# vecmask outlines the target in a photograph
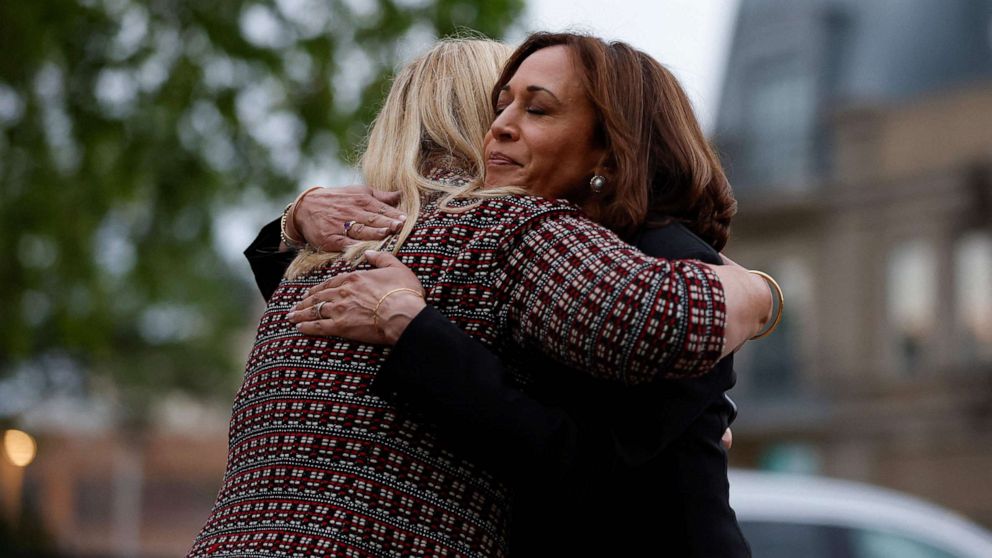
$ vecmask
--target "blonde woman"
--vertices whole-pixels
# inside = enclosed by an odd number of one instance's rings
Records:
[[[362,169],[371,182],[400,191],[402,211],[411,217],[395,241],[381,248],[393,251],[416,275],[423,290],[398,291],[380,299],[379,303],[422,298],[484,345],[512,352],[531,346],[596,377],[639,384],[660,375],[683,376],[705,373],[721,357],[756,332],[770,312],[768,292],[743,271],[648,258],[586,218],[572,203],[518,195],[510,188],[484,187],[477,179],[484,163],[478,128],[486,129],[492,113],[484,92],[497,79],[506,48],[484,41],[444,42],[404,70],[397,78],[371,134]],[[499,556],[507,554],[508,495],[505,487],[482,467],[449,450],[432,428],[374,395],[370,386],[385,357],[384,347],[353,341],[304,335],[286,317],[312,286],[352,270],[361,257],[358,247],[340,254],[303,253],[294,263],[292,277],[282,280],[270,298],[232,413],[228,469],[213,512],[194,544],[190,556],[296,555],[389,556],[436,555]],[[568,336],[554,308],[530,303],[534,295],[584,310],[568,317]],[[583,297],[576,296],[572,281],[582,279]],[[324,303],[307,310],[321,317]],[[593,165],[585,152],[575,157]]]

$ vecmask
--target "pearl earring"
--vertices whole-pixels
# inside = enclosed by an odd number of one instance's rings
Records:
[[[601,193],[606,183],[606,178],[602,176],[597,174],[592,177],[589,184],[591,189],[594,193]]]

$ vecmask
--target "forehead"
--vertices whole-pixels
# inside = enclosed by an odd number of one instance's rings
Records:
[[[556,94],[565,93],[573,93],[581,87],[577,70],[571,50],[566,45],[556,45],[538,50],[526,58],[521,64],[508,83],[512,87],[525,87],[536,85],[547,88]]]

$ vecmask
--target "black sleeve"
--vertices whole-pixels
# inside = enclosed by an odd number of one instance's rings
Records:
[[[373,386],[377,393],[400,407],[418,414],[435,425],[453,448],[471,456],[500,474],[533,482],[534,477],[553,478],[560,475],[573,478],[618,467],[635,467],[657,456],[697,418],[703,409],[733,384],[732,371],[685,380],[670,380],[626,388],[568,373],[547,374],[546,389],[536,398],[515,386],[507,368],[491,350],[457,327],[435,308],[427,307],[410,323],[389,355]],[[650,232],[637,244],[649,255],[687,254],[710,262],[719,255],[681,227],[677,226]],[[559,399],[561,391],[573,392]],[[585,403],[595,400],[597,409]]]
[[[603,529],[614,534],[614,539],[644,542],[645,538],[641,533],[649,533],[653,540],[664,541],[664,555],[684,557],[710,557],[743,558],[751,555],[729,501],[728,455],[720,440],[728,424],[728,416],[733,412],[726,399],[719,398],[701,412],[666,449],[641,467],[620,471],[615,477],[618,481],[608,486],[608,493],[596,505],[610,509],[635,509],[636,513],[619,513]],[[619,556],[635,552],[618,552]],[[639,510],[651,510],[645,514]]]
[[[297,254],[294,250],[279,252],[281,240],[280,235],[280,220],[276,219],[263,227],[256,238],[244,252],[253,272],[257,285],[264,299],[268,301],[278,285],[288,267]]]
[[[405,330],[372,385],[375,392],[396,404],[399,408],[418,414],[437,426],[441,434],[456,449],[482,462],[494,472],[514,481],[526,477],[565,474],[606,465],[612,459],[608,434],[592,425],[584,425],[561,408],[537,401],[515,386],[499,358],[484,345],[463,331],[435,309],[429,306],[418,314]]]
[[[622,409],[613,419],[619,464],[638,466],[659,456],[675,440],[684,434],[691,424],[716,402],[725,400],[725,392],[734,386],[736,381],[732,354],[718,362],[712,371],[701,377],[669,381],[645,386],[641,389],[629,389],[618,396],[619,404],[615,406]],[[694,259],[710,264],[721,264],[722,260],[716,250],[680,223],[673,223],[667,226],[643,230],[637,240],[637,245],[647,254],[660,257]],[[717,406],[712,408],[734,409],[730,401],[725,407]]]
[[[652,525],[663,532],[668,531],[672,537],[684,536],[686,549],[678,555],[707,557],[711,556],[750,558],[751,552],[729,501],[728,455],[720,440],[736,410],[730,398],[723,398],[708,407],[659,458],[668,467],[656,469],[668,474],[672,497],[662,520]]]

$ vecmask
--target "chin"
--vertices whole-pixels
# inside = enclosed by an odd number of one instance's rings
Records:
[[[488,187],[495,187],[515,185],[517,184],[513,173],[502,169],[496,170],[487,170],[484,185]]]

